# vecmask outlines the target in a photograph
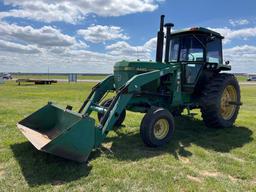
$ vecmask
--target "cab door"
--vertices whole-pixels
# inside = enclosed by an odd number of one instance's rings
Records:
[[[179,58],[182,66],[182,91],[185,92],[191,93],[193,92],[204,65],[205,61],[205,49],[204,45],[205,41],[205,37],[201,35],[188,35],[188,36],[181,38],[181,45],[179,54]]]
[[[182,65],[182,91],[185,92],[189,93],[193,93],[195,87],[200,75],[204,65],[204,62],[183,62]]]

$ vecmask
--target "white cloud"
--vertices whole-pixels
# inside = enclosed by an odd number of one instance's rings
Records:
[[[154,59],[156,39],[152,38],[143,45],[139,46],[133,46],[123,41],[110,45],[106,47],[106,53],[101,53],[79,49],[66,49],[63,51],[51,51],[39,50],[35,47],[31,46],[27,46],[23,47],[14,43],[7,43],[0,39],[0,67],[1,71],[38,72],[47,72],[48,66],[50,67],[50,72],[58,72],[103,73],[112,73],[114,63],[123,59],[132,60],[140,59],[147,60]],[[244,45],[242,46],[237,46],[228,49],[224,49],[224,60],[230,60],[233,72],[256,72],[256,46],[248,45]],[[64,47],[59,47],[60,49]]]
[[[145,48],[151,50],[151,51],[156,49],[157,39],[156,37],[149,39],[144,45]]]
[[[233,39],[239,38],[247,40],[247,38],[256,37],[256,27],[246,28],[234,30],[231,29],[226,27],[227,28],[208,28],[210,29],[218,32],[225,37],[224,42],[224,43],[228,43],[229,42]]]
[[[256,46],[248,45],[243,45],[241,46],[236,46],[232,48],[226,49],[224,49],[224,58],[225,60],[229,60],[231,62],[232,70],[232,71],[237,72],[256,72]]]
[[[127,35],[123,34],[123,29],[117,26],[108,26],[98,25],[94,25],[92,26],[91,26],[86,29],[79,29],[77,33],[82,36],[87,41],[94,43],[101,43],[110,40],[119,39],[126,40],[130,38]]]
[[[153,11],[158,8],[159,0],[95,0],[77,0],[75,1],[67,0],[9,0],[4,0],[5,4],[13,6],[13,8],[9,11],[0,12],[0,18],[7,17],[16,17],[25,18],[47,22],[58,21],[62,21],[70,23],[76,23],[84,19],[88,14],[93,13],[100,16],[117,16],[140,12]]]
[[[246,25],[250,23],[247,19],[241,19],[233,20],[235,19],[230,19],[229,22],[231,25],[235,27],[235,26],[242,25]]]
[[[0,71],[12,71],[43,72],[50,66],[51,70],[58,72],[76,72],[80,71],[87,72],[111,72],[112,66],[120,57],[115,57],[107,54],[94,52],[86,50],[84,49],[88,47],[83,41],[78,41],[73,37],[64,34],[59,30],[50,26],[46,26],[37,29],[30,26],[19,26],[15,24],[10,24],[0,21]],[[103,62],[105,66],[101,66]]]
[[[48,67],[50,68],[50,72],[54,72],[59,73],[64,72],[75,73],[79,72],[80,73],[111,73],[113,69],[112,69],[115,62],[121,60],[119,56],[113,56],[108,54],[95,52],[86,50],[74,50],[68,49],[63,52],[58,53],[50,52],[42,52],[38,54],[30,54],[29,56],[24,54],[20,54],[16,52],[2,52],[0,48],[0,70],[8,72],[12,71],[17,72],[47,72]]]
[[[9,51],[20,54],[26,53],[26,54],[42,52],[42,53],[51,52],[55,54],[58,54],[66,52],[70,50],[86,49],[88,46],[87,44],[81,41],[77,41],[74,37],[64,34],[59,30],[50,26],[46,26],[37,29],[30,26],[19,26],[15,24],[9,24],[5,22],[0,21],[0,51]]]
[[[156,39],[152,38],[143,45],[141,46],[132,46],[124,41],[120,42],[107,46],[106,53],[102,53],[81,49],[83,43],[79,46],[72,46],[68,48],[64,47],[44,47],[40,48],[40,52],[37,54],[32,54],[33,52],[26,51],[29,53],[29,56],[25,54],[21,54],[23,51],[6,51],[1,48],[1,40],[0,43],[0,67],[1,71],[38,72],[47,72],[48,66],[49,66],[51,72],[63,72],[106,73],[111,73],[113,70],[113,66],[116,62],[124,59],[129,60],[133,60],[140,59],[147,60],[152,59],[151,53],[156,51],[154,51]],[[25,49],[25,46],[20,48]],[[35,47],[36,51],[38,49]]]
[[[121,56],[124,58],[129,60],[129,59],[133,60],[138,59],[144,60],[148,60],[152,59],[152,52],[155,51],[156,43],[156,38],[153,38],[149,40],[143,45],[141,46],[133,46],[128,43],[124,41],[120,41],[116,43],[106,46],[107,53],[111,55],[117,56]]]
[[[47,72],[48,66],[50,66],[50,72],[82,72],[111,73],[114,63],[123,59],[130,60],[147,60],[154,59],[155,55],[156,42],[156,38],[152,38],[143,44],[135,46],[125,41],[128,37],[120,27],[110,26],[92,26],[84,30],[80,30],[80,34],[88,41],[95,42],[102,42],[115,39],[121,39],[121,40],[106,47],[105,53],[102,53],[86,50],[88,44],[78,40],[74,37],[63,33],[58,29],[51,26],[46,26],[39,28],[35,28],[31,26],[20,26],[16,24],[9,24],[0,20],[0,71],[40,72]],[[224,49],[224,53],[225,59],[230,60],[234,72],[256,72],[256,46],[248,45],[243,45],[227,49]],[[227,28],[220,28],[214,29],[220,32],[230,41],[236,38],[248,38],[256,36],[256,27],[254,28],[247,28],[234,30]],[[95,31],[96,36],[93,35]]]
[[[0,40],[0,51],[9,52],[14,53],[12,52],[23,54],[31,54],[40,53],[40,51],[36,46],[30,45],[23,45],[15,43],[2,40]]]
[[[20,26],[13,24],[9,24],[4,22],[0,22],[0,33],[1,37],[0,38],[6,38],[13,39],[24,42],[33,44],[37,44],[39,46],[61,46],[65,47],[66,46],[70,46],[76,43],[75,39],[73,37],[66,35],[62,33],[57,29],[54,28],[50,26],[45,26],[41,28],[37,29],[34,28],[30,26]]]

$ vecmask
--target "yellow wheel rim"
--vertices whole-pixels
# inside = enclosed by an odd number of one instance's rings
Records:
[[[237,93],[235,87],[232,85],[228,85],[224,90],[221,99],[221,105],[220,110],[222,118],[226,120],[230,120],[234,114],[237,106],[233,104],[230,104],[230,102],[237,102]]]
[[[155,123],[154,128],[154,136],[159,140],[164,139],[167,135],[169,131],[169,122],[165,119],[160,119]]]

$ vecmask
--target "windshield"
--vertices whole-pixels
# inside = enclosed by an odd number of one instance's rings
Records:
[[[202,46],[203,39],[199,37],[194,36],[190,35],[192,36],[187,36],[181,39],[181,44],[180,57],[180,61],[203,61],[204,49],[203,44]]]
[[[204,46],[203,48],[204,41],[204,37],[201,36],[189,35],[188,36],[172,38],[170,45],[170,62],[185,61],[204,61]]]

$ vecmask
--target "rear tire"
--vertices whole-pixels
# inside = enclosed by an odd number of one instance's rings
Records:
[[[152,108],[144,117],[141,123],[140,130],[141,137],[143,141],[147,146],[152,147],[158,147],[168,143],[173,135],[174,129],[174,120],[172,114],[168,111],[162,108]]]
[[[240,106],[238,105],[230,105],[229,102],[234,102],[240,104],[240,88],[237,80],[234,75],[222,73],[213,78],[206,86],[203,93],[201,100],[201,109],[202,117],[204,122],[207,127],[216,128],[220,128],[231,127],[234,123],[237,117],[239,110]]]
[[[119,125],[120,127],[125,119],[126,115],[126,111],[124,110],[120,115],[115,124],[115,126],[119,127]],[[101,103],[101,106],[106,107],[104,108],[108,108],[110,105],[113,99],[107,99]],[[98,120],[101,121],[102,117],[103,119],[104,113],[99,113],[98,111],[97,117],[98,115]]]

